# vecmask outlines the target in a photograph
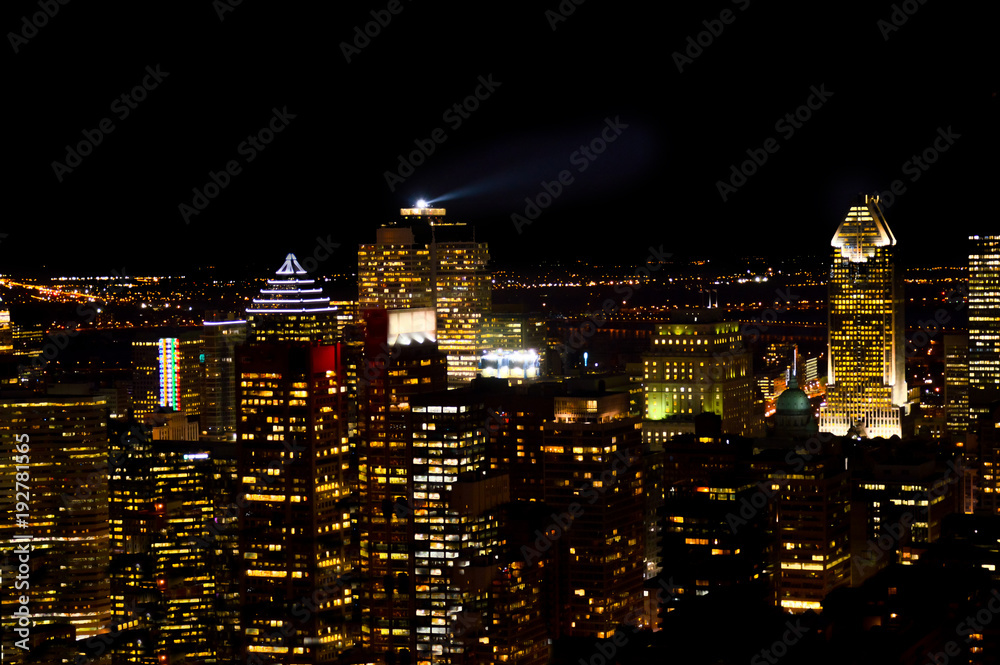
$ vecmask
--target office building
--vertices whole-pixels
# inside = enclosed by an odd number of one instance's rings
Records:
[[[652,617],[644,617],[643,587],[646,573],[645,475],[643,468],[641,421],[629,413],[628,393],[603,393],[599,391],[576,391],[572,394],[553,397],[553,417],[542,425],[541,469],[543,484],[543,500],[568,524],[560,526],[555,519],[544,532],[567,548],[568,558],[563,573],[567,588],[561,619],[561,629],[566,635],[589,636],[604,639],[611,637],[619,626],[627,621],[642,626]]]
[[[445,222],[445,208],[430,208],[425,205],[402,209],[399,223],[378,228],[376,244],[359,246],[358,271],[359,305],[362,309],[376,307],[399,309],[433,307],[437,316],[436,328],[438,345],[447,354],[449,382],[466,383],[476,377],[483,349],[483,318],[491,309],[491,278],[487,270],[489,258],[487,243],[476,243],[474,230],[463,223]]]
[[[670,324],[656,324],[651,349],[643,357],[645,388],[645,416],[644,431],[647,441],[667,441],[674,435],[694,432],[694,417],[704,412],[716,413],[722,420],[722,433],[747,436],[761,436],[764,430],[762,409],[756,403],[752,358],[745,346],[738,322],[719,321],[718,311],[713,309],[691,314],[675,314]]]
[[[109,581],[108,443],[106,405],[102,396],[78,395],[27,395],[0,398],[0,452],[5,463],[0,466],[0,510],[7,517],[0,526],[0,544],[6,554],[3,573],[5,592],[0,603],[2,625],[8,635],[16,624],[15,605],[20,594],[11,593],[16,572],[26,566],[29,571],[28,607],[32,633],[39,634],[62,625],[78,640],[90,638],[110,630],[112,611]],[[17,546],[31,545],[27,561],[14,553]],[[28,486],[28,500],[18,497],[17,483]],[[22,522],[14,520],[17,514],[26,514]],[[18,502],[29,504],[26,509],[18,508]]]
[[[294,254],[289,253],[273,278],[268,279],[266,284],[246,309],[246,317],[249,327],[248,342],[302,342],[319,341],[325,343],[333,343],[339,338],[341,307],[331,304],[331,300],[317,284],[316,280],[306,277],[307,272],[299,263]]]
[[[902,435],[900,407],[908,402],[904,367],[904,335],[902,271],[896,267],[895,254],[896,241],[879,206],[877,196],[858,195],[832,239],[833,255],[828,287],[829,335],[826,406],[821,413],[820,430],[840,436],[851,434],[861,437],[889,437]]]
[[[946,412],[946,425],[948,433],[954,442],[965,442],[970,428],[969,391],[969,368],[968,351],[969,339],[967,334],[944,336],[944,405]]]
[[[439,641],[439,651],[451,650],[450,628],[441,616],[433,633],[417,632],[416,552],[429,550],[429,543],[415,541],[415,458],[422,459],[421,468],[428,459],[425,446],[415,446],[410,400],[419,394],[439,392],[447,387],[446,358],[437,348],[435,330],[436,320],[433,308],[387,311],[383,309],[367,310],[362,376],[359,391],[358,506],[356,521],[360,541],[359,600],[361,606],[362,636],[365,651],[379,662],[393,658],[406,663],[418,656],[418,641],[426,647],[432,637]],[[437,534],[443,536],[447,527],[443,516],[435,515]],[[434,615],[446,611],[447,603],[442,594],[433,610]],[[432,569],[435,575],[443,575],[447,560]],[[468,443],[456,431],[450,444]],[[443,481],[442,467],[435,467],[435,481]],[[432,608],[424,602],[421,616],[427,617]],[[430,482],[428,469],[422,476],[421,483]],[[421,566],[424,577],[432,572],[427,566]],[[425,504],[429,498],[425,489],[420,503]]]
[[[351,518],[347,502],[351,495],[350,448],[347,433],[347,403],[342,344],[317,345],[299,342],[259,343],[238,347],[236,357],[240,419],[237,425],[237,472],[244,502],[239,515],[239,552],[243,556],[240,588],[243,661],[255,657],[286,665],[336,662],[355,643],[352,627],[352,589],[343,580],[351,571]]]
[[[972,418],[989,413],[989,403],[1000,399],[1000,235],[986,236],[970,236],[973,246],[969,258],[969,283],[968,287],[969,327],[968,353],[970,410]]]
[[[202,336],[205,359],[202,402],[202,432],[210,437],[235,439],[235,435],[238,412],[236,400],[235,348],[246,340],[247,322],[230,314],[209,312],[203,325]]]
[[[112,532],[111,585],[115,611],[116,661],[154,665],[197,659],[201,662],[218,663],[231,652],[231,640],[226,628],[222,591],[237,571],[215,560],[224,553],[217,551],[215,496],[219,488],[210,449],[194,441],[152,441],[146,428],[128,422],[115,431],[109,487]]]
[[[167,407],[196,416],[200,415],[203,378],[203,357],[201,336],[199,332],[190,332],[172,336],[165,332],[142,335],[132,342],[132,389],[131,404],[134,415],[139,418],[154,412],[158,407]]]

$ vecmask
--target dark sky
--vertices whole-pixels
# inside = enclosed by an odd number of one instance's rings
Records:
[[[280,3],[246,0],[224,12],[225,1],[57,4],[58,12],[43,21],[39,1],[11,0],[3,5],[7,73],[7,187],[0,243],[0,272],[89,273],[185,273],[200,265],[271,272],[288,251],[313,256],[320,239],[341,245],[317,271],[340,271],[356,262],[356,243],[374,240],[374,229],[420,196],[448,207],[448,216],[473,223],[499,265],[582,257],[598,262],[642,263],[650,245],[681,255],[824,253],[855,192],[889,189],[895,179],[906,189],[885,212],[908,262],[960,261],[969,232],[997,232],[992,197],[997,181],[997,3],[967,7],[933,0],[899,4],[894,27],[892,3],[779,3],[748,0],[693,3],[561,2],[573,12],[557,22],[558,0],[527,3],[334,2]],[[563,172],[568,184],[520,234],[511,219]],[[202,210],[185,220],[181,209],[232,160],[240,170]],[[723,201],[717,184],[749,157],[746,150],[768,159]],[[436,135],[441,141],[391,192],[385,174]],[[67,149],[96,134],[104,118],[114,127],[68,172]],[[244,142],[272,122],[276,110],[292,115],[262,150]],[[151,89],[130,109],[120,97],[145,81]],[[355,26],[375,32],[374,11],[386,24],[357,49]],[[814,107],[798,127],[781,119],[811,101]],[[478,90],[481,97],[464,119],[452,109]],[[923,170],[907,161],[928,149],[935,161]],[[597,139],[593,160],[576,151]],[[692,55],[679,72],[675,51]],[[700,53],[688,44],[702,33]],[[146,70],[165,72],[158,83]],[[38,28],[23,26],[35,14]]]

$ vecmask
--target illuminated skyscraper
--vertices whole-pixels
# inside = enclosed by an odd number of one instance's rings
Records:
[[[340,655],[354,644],[350,623],[353,596],[350,587],[340,580],[351,571],[351,522],[348,504],[351,491],[347,393],[342,344],[323,345],[287,342],[246,344],[237,349],[238,396],[241,415],[237,428],[237,469],[246,503],[239,517],[239,549],[243,558],[241,593],[244,654],[241,660],[295,665],[337,662]],[[282,630],[290,621],[294,630]]]
[[[140,417],[151,413],[159,407],[168,407],[195,416],[200,414],[203,377],[203,363],[202,342],[200,334],[196,332],[176,336],[156,336],[134,340],[132,345],[133,375],[132,407],[136,416]]]
[[[232,316],[224,316],[217,313],[213,313],[206,317],[202,333],[205,358],[202,403],[202,428],[204,433],[211,437],[234,437],[238,413],[235,391],[236,380],[235,373],[235,347],[245,341],[247,333],[247,322]]]
[[[377,229],[376,244],[360,245],[358,256],[358,284],[359,288],[358,303],[362,309],[381,307],[389,310],[431,307],[433,303],[429,249],[416,244],[412,228],[407,227],[384,226]]]
[[[832,239],[833,255],[828,287],[829,335],[828,380],[826,394],[826,406],[821,413],[820,430],[842,436],[850,432],[869,437],[901,436],[900,407],[908,401],[904,369],[903,273],[895,266],[895,239],[878,204],[878,196],[859,195]]]
[[[542,462],[540,471],[544,477],[544,501],[561,513],[565,526],[559,527],[555,520],[544,530],[552,539],[564,539],[569,558],[563,572],[568,592],[564,597],[561,620],[565,634],[610,638],[618,626],[631,621],[643,626],[643,586],[646,568],[645,475],[643,468],[641,421],[630,415],[628,394],[581,390],[569,395],[553,397],[553,418],[542,426]]]
[[[358,526],[360,542],[362,633],[366,649],[378,656],[378,662],[388,662],[388,654],[413,656],[417,647],[417,606],[413,579],[416,574],[416,551],[414,510],[415,456],[427,460],[426,447],[415,448],[410,400],[419,393],[440,391],[447,387],[446,360],[435,343],[435,318],[432,308],[389,311],[376,309],[366,311],[365,363],[359,397],[359,501]],[[451,631],[442,618],[434,633],[444,638]],[[436,516],[442,535],[447,527],[444,518]],[[437,606],[443,613],[447,606],[443,594]]]
[[[284,342],[288,341],[333,343],[339,337],[338,316],[342,315],[341,308],[332,304],[330,299],[313,279],[304,278],[307,272],[299,263],[294,254],[288,254],[274,277],[267,280],[267,284],[246,310],[249,329],[248,341]]]
[[[196,659],[205,662],[218,662],[230,648],[225,630],[221,599],[224,582],[235,574],[231,566],[218,565],[216,558],[223,554],[214,538],[216,526],[214,503],[218,487],[209,446],[195,442],[149,441],[148,431],[134,424],[126,426],[114,442],[110,483],[112,539],[111,587],[115,613],[115,628],[125,634],[116,644],[116,658],[122,662],[154,665]]]
[[[487,244],[475,242],[474,230],[463,223],[444,222],[445,208],[429,208],[424,206],[401,209],[402,224],[383,227],[378,230],[376,245],[360,245],[358,274],[360,306],[396,309],[434,307],[437,313],[437,339],[440,349],[448,355],[448,381],[463,384],[475,377],[484,346],[483,335],[483,316],[491,310],[491,278],[487,268],[489,257]],[[424,237],[416,238],[414,229]]]
[[[772,528],[777,540],[774,549],[776,559],[774,573],[775,605],[786,611],[796,613],[810,610],[821,611],[824,598],[835,588],[849,584],[851,580],[849,531],[851,487],[848,472],[844,470],[841,455],[815,455],[792,475],[779,468],[753,498],[756,502],[761,495],[772,504]],[[806,454],[805,447],[799,448],[800,454]]]
[[[30,585],[22,591],[31,601],[27,604],[32,635],[40,635],[57,623],[74,627],[76,640],[89,638],[109,630],[112,612],[108,571],[109,564],[108,439],[104,396],[42,396],[0,398],[0,486],[0,512],[7,517],[0,525],[0,544],[8,566],[3,572],[4,590],[0,606],[6,642],[11,633],[11,619],[17,625],[15,611],[18,595],[14,591],[15,569],[27,567]],[[14,552],[18,543],[31,545],[27,560]],[[14,520],[16,513],[27,513],[22,525]],[[20,471],[14,464],[25,466],[29,469]],[[28,503],[23,510],[16,503]],[[16,489],[19,482],[26,490]]]
[[[944,344],[945,368],[944,404],[947,416],[947,429],[953,441],[965,442],[969,429],[970,422],[969,397],[969,377],[968,354],[969,339],[967,334],[959,335],[944,335]]]
[[[973,419],[989,412],[988,403],[1000,399],[1000,235],[986,236],[971,236],[974,246],[969,258],[969,342],[968,351],[969,373],[969,395],[970,409]]]

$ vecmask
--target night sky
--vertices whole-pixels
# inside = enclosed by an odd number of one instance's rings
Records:
[[[448,217],[473,223],[499,267],[581,258],[600,263],[640,264],[651,245],[679,255],[720,257],[823,253],[856,192],[906,188],[885,211],[909,265],[962,262],[969,233],[996,232],[997,130],[998,3],[966,7],[944,2],[778,3],[750,0],[663,4],[608,2],[459,3],[397,2],[273,3],[242,1],[95,3],[50,0],[50,18],[36,1],[12,0],[3,5],[7,91],[7,204],[0,231],[0,273],[188,273],[200,266],[270,273],[288,250],[307,257],[323,244],[341,244],[317,271],[338,272],[355,266],[357,243],[374,241],[375,228],[421,197],[448,209]],[[557,196],[519,234],[511,215],[528,216],[525,199],[544,194],[543,180]],[[765,162],[723,197],[718,185],[753,154]],[[209,200],[194,195],[230,164],[236,174]],[[77,161],[66,150],[85,140],[85,132],[101,141]],[[266,145],[249,141],[270,124],[280,128]],[[921,168],[909,160],[927,150],[935,162]]]

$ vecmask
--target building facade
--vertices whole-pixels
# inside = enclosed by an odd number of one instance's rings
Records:
[[[832,239],[833,254],[828,289],[828,380],[826,392],[826,406],[821,413],[820,430],[840,436],[852,433],[873,438],[902,435],[900,409],[907,401],[905,366],[902,271],[895,264],[895,239],[879,206],[877,196],[858,195]]]

